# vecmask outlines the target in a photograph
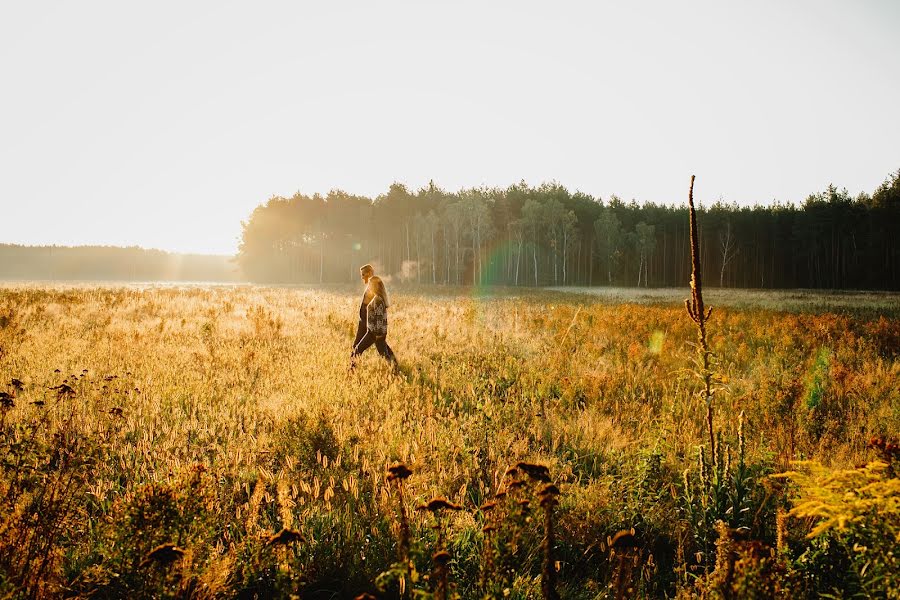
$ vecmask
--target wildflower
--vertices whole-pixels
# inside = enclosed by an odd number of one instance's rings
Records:
[[[787,521],[788,514],[786,510],[782,508],[778,508],[776,515],[776,548],[779,555],[783,554],[787,549],[787,543],[788,525]]]
[[[532,479],[545,483],[550,483],[549,468],[543,465],[541,465],[523,462],[520,462],[515,466],[524,472]]]
[[[508,483],[507,490],[509,490],[514,491],[525,486],[525,482],[520,480],[511,481],[509,485]]]
[[[48,388],[57,391],[57,396],[60,398],[66,397],[70,397],[75,395],[75,391],[72,387],[65,383],[58,386]]]
[[[284,528],[277,533],[268,538],[267,545],[287,545],[296,542],[304,541],[303,536],[298,531],[286,528]]]
[[[388,468],[388,472],[387,481],[404,480],[414,473],[404,463],[395,463],[390,467]]]
[[[548,506],[558,504],[558,497],[560,494],[559,488],[553,484],[546,484],[538,493],[538,495],[541,499],[541,506]]]
[[[416,508],[419,510],[426,510],[435,513],[445,509],[457,511],[462,509],[462,507],[453,503],[442,497],[435,497],[426,504],[421,505]]]
[[[556,567],[553,559],[554,535],[553,508],[558,505],[558,498],[560,491],[556,485],[550,483],[543,487],[538,494],[541,499],[541,505],[544,509],[544,535],[542,547],[543,552],[542,575],[541,574],[543,598],[554,600],[559,597],[556,588]]]
[[[610,548],[611,556],[617,557],[617,561],[614,567],[612,586],[614,597],[619,598],[631,597],[634,591],[632,587],[633,572],[638,562],[638,551],[639,547],[634,528],[621,530],[612,536],[607,538],[607,544]]]
[[[400,529],[399,552],[400,562],[407,566],[407,575],[411,570],[411,565],[409,559],[409,525],[407,512],[403,492],[403,481],[412,474],[412,470],[408,468],[405,464],[397,462],[388,468],[388,473],[387,478],[388,482],[395,481],[398,494],[398,502],[400,510]]]
[[[637,547],[637,539],[635,536],[635,528],[631,528],[626,530],[621,530],[612,536],[607,538],[607,545],[613,550],[620,550]]]
[[[185,551],[172,544],[162,544],[153,549],[144,559],[140,565],[142,567],[154,562],[164,564],[170,564],[182,558]]]
[[[433,569],[433,578],[435,582],[435,587],[434,598],[437,600],[446,600],[448,596],[449,586],[449,572],[448,565],[451,559],[450,555],[446,550],[440,549],[432,555]]]

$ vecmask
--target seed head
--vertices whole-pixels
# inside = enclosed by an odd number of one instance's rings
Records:
[[[267,545],[287,545],[296,542],[304,541],[304,539],[298,531],[286,528],[283,528],[282,530],[268,538]]]
[[[549,483],[542,487],[538,494],[539,496],[546,497],[556,497],[560,495],[560,490],[555,484]]]
[[[442,510],[452,510],[457,511],[463,508],[459,505],[455,504],[442,497],[435,497],[426,504],[421,505],[416,508],[419,510],[425,510],[436,513]]]
[[[57,392],[58,399],[59,398],[75,396],[75,390],[69,384],[64,383],[54,387],[49,388],[49,389],[58,391]]]
[[[153,549],[142,561],[141,566],[145,566],[151,563],[170,564],[182,558],[185,551],[172,544],[162,544]]]
[[[543,465],[524,462],[518,462],[516,467],[526,473],[531,479],[546,483],[550,483],[549,468]]]
[[[405,464],[397,462],[388,468],[388,475],[387,477],[388,481],[399,480],[404,480],[414,473]]]
[[[638,544],[634,528],[625,530],[621,530],[612,536],[607,538],[607,545],[612,549],[620,549],[637,547]]]
[[[541,500],[540,501],[541,506],[548,507],[558,505],[558,499],[560,492],[559,488],[551,483],[546,485],[537,493]]]

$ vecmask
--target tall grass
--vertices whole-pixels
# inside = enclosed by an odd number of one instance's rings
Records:
[[[880,457],[869,438],[890,438],[900,431],[900,323],[895,316],[719,307],[707,320],[709,351],[716,355],[717,454],[711,451],[704,406],[689,369],[696,332],[678,304],[626,304],[557,293],[514,292],[476,298],[459,294],[435,297],[394,289],[390,341],[403,367],[397,376],[375,354],[363,357],[355,374],[346,373],[358,294],[351,289],[39,287],[25,286],[0,289],[0,431],[0,592],[28,596],[158,597],[289,596],[324,598],[423,592],[474,597],[530,598],[557,592],[563,599],[614,596],[616,584],[648,596],[716,593],[717,521],[723,521],[748,567],[734,567],[729,586],[769,582],[777,568],[746,553],[741,536],[775,547],[778,504],[787,510],[784,484],[766,477],[802,458],[844,470]],[[798,512],[786,531],[786,559],[810,572],[831,564],[837,573],[847,556],[807,538]],[[506,469],[521,462],[545,466],[561,494],[542,508],[538,496],[510,498]],[[413,472],[402,483],[409,549],[401,547],[397,484],[384,475],[398,461]],[[442,516],[439,533],[429,512],[410,510],[437,497],[463,508]],[[376,586],[406,552],[406,587]],[[719,460],[722,480],[717,490],[712,471],[702,474],[700,448],[708,469]],[[607,542],[624,530],[629,544],[612,552]],[[552,508],[552,527],[546,528],[546,507]]]

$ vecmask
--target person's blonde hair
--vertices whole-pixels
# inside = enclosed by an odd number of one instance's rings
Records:
[[[380,277],[374,275],[369,279],[368,288],[369,293],[380,296],[386,307],[390,306],[385,286]]]
[[[361,265],[360,269],[360,273],[364,275],[367,274],[374,276],[374,267],[370,264],[366,264],[362,266]]]

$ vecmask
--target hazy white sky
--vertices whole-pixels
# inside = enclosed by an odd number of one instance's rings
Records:
[[[0,242],[137,245],[180,251],[234,253],[242,219],[271,196],[339,188],[373,197],[397,180],[417,189],[431,179],[446,189],[551,180],[594,195],[670,203],[684,201],[690,174],[697,174],[697,196],[746,204],[801,200],[832,182],[855,193],[870,191],[900,166],[900,1],[584,2],[238,2],[209,2],[4,2],[0,7]]]

